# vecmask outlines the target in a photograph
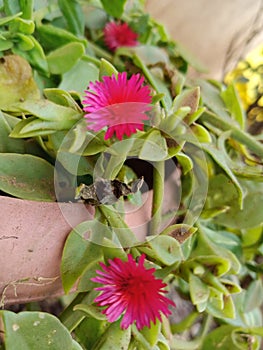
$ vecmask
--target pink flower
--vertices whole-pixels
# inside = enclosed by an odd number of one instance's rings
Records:
[[[104,37],[105,43],[107,46],[111,51],[115,51],[118,47],[127,46],[134,46],[138,45],[137,38],[138,38],[138,34],[134,32],[133,31],[128,25],[127,23],[124,23],[108,22],[104,29]]]
[[[125,134],[129,136],[139,130],[143,130],[143,120],[149,119],[145,112],[151,109],[150,104],[152,99],[150,95],[150,90],[148,86],[143,86],[144,78],[138,74],[132,75],[130,79],[127,79],[127,72],[119,73],[117,77],[115,75],[103,77],[102,82],[97,81],[89,84],[88,90],[85,91],[86,95],[83,101],[84,111],[89,113],[85,115],[88,125],[88,129],[92,130],[96,132],[106,127],[108,128],[105,135],[105,140],[111,138],[115,132],[117,137],[120,141]]]
[[[154,274],[155,268],[147,269],[144,266],[145,255],[141,255],[138,261],[138,266],[130,253],[126,262],[118,258],[109,261],[109,267],[100,262],[103,271],[96,271],[98,275],[90,280],[105,285],[95,289],[103,292],[94,300],[101,306],[107,307],[102,312],[106,315],[109,322],[114,322],[124,313],[121,323],[121,328],[126,329],[135,321],[136,325],[139,330],[145,326],[150,327],[150,322],[156,323],[156,319],[161,320],[161,312],[166,316],[170,314],[169,305],[176,305],[162,294],[167,292],[163,289],[166,285],[162,280],[156,279]]]

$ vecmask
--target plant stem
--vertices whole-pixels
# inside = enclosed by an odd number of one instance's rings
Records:
[[[95,64],[98,68],[99,67],[101,63],[101,61],[95,57],[93,57],[89,55],[85,54],[87,55],[83,55],[82,60]]]
[[[202,341],[204,340],[207,334],[210,330],[212,322],[213,322],[213,318],[210,314],[206,314],[205,317],[204,321],[201,328],[201,337]]]
[[[162,206],[164,194],[164,190],[165,168],[165,162],[163,161],[158,161],[153,164],[153,191],[152,212],[152,217],[150,227],[150,233],[153,234],[158,234],[162,220]]]
[[[92,50],[93,50],[96,55],[97,56],[101,58],[104,58],[109,61],[112,61],[112,55],[110,54],[105,50],[100,47],[94,43],[90,41],[88,41],[88,44]]]
[[[118,239],[123,248],[131,247],[137,244],[138,243],[136,238],[133,232],[132,231],[125,222],[117,211],[112,206],[100,205],[98,208],[102,214],[108,222],[110,226],[118,238]]]
[[[231,136],[236,140],[247,146],[248,148],[258,156],[262,158],[263,158],[263,145],[259,142],[252,136],[246,132],[235,126],[231,121],[227,121],[223,119],[215,114],[210,113],[206,112],[201,116],[199,120],[202,122],[205,122],[210,124],[224,131],[230,130],[231,132]]]
[[[76,328],[85,317],[85,316],[82,311],[77,311],[73,312],[74,307],[78,304],[87,302],[89,298],[89,294],[87,293],[78,293],[74,299],[62,313],[59,317],[61,322],[62,322],[67,329],[71,332]]]

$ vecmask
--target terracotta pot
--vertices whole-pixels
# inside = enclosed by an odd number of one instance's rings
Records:
[[[66,239],[72,228],[83,221],[93,218],[94,208],[80,203],[63,203],[30,201],[1,196],[0,203],[1,220],[0,225],[0,267],[0,298],[2,306],[17,303],[40,300],[48,297],[62,295],[63,291],[60,276],[60,265],[63,248]],[[147,233],[148,225],[151,215],[152,190],[143,194],[143,204],[139,207],[127,205],[125,209],[125,220],[140,240],[143,240]],[[170,208],[175,205],[176,192],[173,179],[179,180],[177,172],[167,183],[167,186],[173,186],[173,190],[167,188],[167,195],[164,202],[164,208]]]

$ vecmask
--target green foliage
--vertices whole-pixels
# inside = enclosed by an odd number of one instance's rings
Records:
[[[262,170],[263,148],[260,141],[248,132],[246,117],[233,84],[229,86],[213,81],[187,79],[188,66],[202,67],[169,37],[164,28],[145,13],[141,1],[135,1],[129,7],[125,0],[97,1],[60,0],[56,2],[34,1],[3,0],[0,14],[0,189],[4,194],[20,198],[40,201],[75,200],[74,191],[82,183],[89,185],[97,177],[122,181],[128,186],[137,178],[136,171],[125,162],[131,158],[153,165],[153,203],[151,212],[145,214],[145,225],[133,228],[127,226],[125,212],[126,204],[135,213],[146,198],[139,191],[119,200],[116,204],[96,206],[93,211],[93,217],[73,228],[66,240],[61,261],[61,274],[63,287],[66,294],[75,289],[77,294],[71,303],[65,302],[63,311],[59,318],[40,312],[24,312],[16,314],[8,311],[1,311],[6,349],[57,349],[82,350],[124,349],[128,350],[211,349],[259,349],[263,333],[260,309],[263,302],[262,271],[263,238],[262,225]],[[125,331],[120,328],[120,319],[111,324],[93,300],[99,293],[93,280],[101,264],[117,257],[126,261],[128,252],[136,258],[145,253],[145,267],[155,268],[155,276],[164,280],[172,299],[175,292],[190,305],[190,312],[175,321],[180,304],[170,317],[139,331],[134,324]],[[105,140],[105,128],[96,133],[87,129],[82,102],[86,90],[90,83],[125,71],[130,75],[139,72],[151,90],[152,106],[144,129],[118,142],[113,138]],[[106,23],[114,19],[126,22],[138,33],[139,45],[134,47],[120,47],[113,53],[107,50],[103,38],[103,29]],[[173,191],[163,186],[172,179],[168,173],[170,161],[178,174],[173,182]],[[54,181],[62,187],[62,193],[55,193]],[[177,333],[182,333],[193,340],[185,341]],[[194,325],[198,331],[190,334]]]
[[[124,6],[126,2],[126,0],[113,0],[110,2],[106,0],[101,0],[101,2],[106,12],[111,16],[116,18],[120,18],[124,10]]]
[[[14,350],[20,348],[24,350],[30,350],[38,348],[41,349],[49,348],[53,350],[58,350],[62,347],[66,350],[76,350],[81,348],[71,336],[69,332],[57,318],[52,315],[42,312],[22,312],[18,314],[8,311],[1,311],[1,315],[5,326],[5,345],[7,349]]]

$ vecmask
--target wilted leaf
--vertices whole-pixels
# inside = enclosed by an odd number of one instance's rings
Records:
[[[40,98],[40,93],[36,84],[33,78],[31,68],[29,64],[26,60],[19,56],[15,55],[8,55],[1,58],[0,65],[0,108],[3,109],[10,105],[14,105],[16,102],[20,102],[24,100],[31,99],[36,99]]]

